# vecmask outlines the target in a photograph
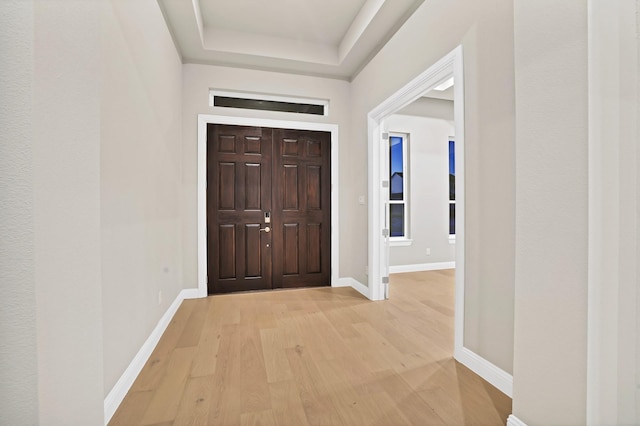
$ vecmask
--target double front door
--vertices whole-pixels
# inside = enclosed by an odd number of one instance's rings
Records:
[[[208,290],[210,294],[240,291],[330,285],[331,228],[330,133],[322,132],[209,124],[207,128],[207,208]]]

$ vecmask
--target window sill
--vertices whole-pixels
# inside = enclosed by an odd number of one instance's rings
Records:
[[[390,239],[389,243],[391,247],[396,246],[411,246],[413,241],[412,239],[400,238],[396,239]]]
[[[456,236],[454,235],[449,235],[449,244],[455,244],[456,240]]]

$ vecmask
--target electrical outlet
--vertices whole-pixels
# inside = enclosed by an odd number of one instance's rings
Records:
[[[432,249],[428,248],[426,250],[426,255],[429,256],[431,255],[431,250]]]
[[[162,292],[163,291],[159,290],[158,295],[158,305],[161,305],[162,303],[163,298],[162,296]]]

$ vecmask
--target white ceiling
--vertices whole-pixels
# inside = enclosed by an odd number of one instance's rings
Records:
[[[158,0],[170,30],[185,63],[200,63],[261,69],[351,80],[403,24],[424,0],[175,0]]]
[[[424,97],[434,98],[437,99],[453,101],[454,99],[454,92],[453,94],[454,89],[453,86],[451,86],[443,91],[433,90],[431,90],[424,95]]]

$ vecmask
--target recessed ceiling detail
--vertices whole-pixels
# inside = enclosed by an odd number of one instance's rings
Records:
[[[345,79],[351,79],[379,50],[403,24],[424,0],[324,0],[320,1],[300,0],[191,0],[158,0],[175,41],[185,63],[200,63],[264,69]]]

